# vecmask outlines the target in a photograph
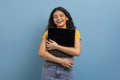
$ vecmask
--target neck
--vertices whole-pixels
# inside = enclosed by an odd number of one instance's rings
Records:
[[[66,29],[67,28],[66,25],[64,26],[57,26],[57,28],[62,28]]]

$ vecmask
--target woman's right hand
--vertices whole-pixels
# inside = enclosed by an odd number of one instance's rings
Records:
[[[70,68],[73,66],[73,60],[68,58],[61,58],[61,63],[60,64],[65,67]]]

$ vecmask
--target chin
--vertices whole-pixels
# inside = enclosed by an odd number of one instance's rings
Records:
[[[56,28],[64,28],[64,26],[59,26]]]
[[[63,28],[65,26],[63,25],[58,25],[57,24],[58,28]]]

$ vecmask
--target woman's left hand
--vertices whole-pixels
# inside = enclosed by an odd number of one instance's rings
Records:
[[[46,41],[46,46],[47,50],[49,50],[56,49],[56,48],[58,45],[56,42],[50,39]]]

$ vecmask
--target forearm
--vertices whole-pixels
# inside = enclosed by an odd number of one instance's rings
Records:
[[[45,42],[47,40],[43,39],[40,46],[38,54],[39,54],[39,56],[46,60],[50,61],[61,64],[62,66],[70,68],[68,67],[71,67],[73,65],[73,61],[70,60],[72,59],[62,58],[56,57],[49,53],[46,49]]]
[[[74,47],[66,47],[59,45],[56,46],[56,50],[57,49],[67,54],[74,56],[79,56],[81,51],[81,46],[80,41],[81,40],[77,39],[76,38]]]
[[[51,61],[56,63],[60,63],[61,65],[62,61],[61,58],[56,57],[46,51],[40,51],[39,54],[39,56],[46,60]]]
[[[40,47],[38,53],[39,56],[46,60],[58,63],[61,63],[63,61],[59,58],[54,56],[46,51],[46,46],[45,45],[46,41],[47,40],[43,39],[40,45]]]
[[[77,49],[73,47],[66,47],[59,45],[56,47],[56,49],[61,51],[67,54],[74,56],[79,56],[80,55],[80,51]]]

